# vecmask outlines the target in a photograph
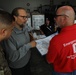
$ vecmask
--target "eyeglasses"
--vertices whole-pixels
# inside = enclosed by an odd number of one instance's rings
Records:
[[[22,17],[24,19],[28,18],[28,16],[20,16],[19,14],[19,17]]]
[[[56,18],[60,16],[63,16],[70,17],[64,14],[61,15],[55,15],[54,19],[55,18]]]

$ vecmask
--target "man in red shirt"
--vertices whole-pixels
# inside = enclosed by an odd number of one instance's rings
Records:
[[[72,7],[70,6],[63,6],[59,8],[57,9],[59,10],[57,10],[55,19],[56,23],[61,29],[60,33],[53,38],[50,42],[49,49],[48,47],[48,52],[46,56],[47,61],[50,65],[52,63],[54,68],[55,74],[53,75],[76,75],[76,24],[74,24],[75,14],[75,13]]]

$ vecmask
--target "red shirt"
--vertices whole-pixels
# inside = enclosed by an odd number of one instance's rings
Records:
[[[54,69],[56,72],[71,72],[75,70],[76,70],[76,25],[71,25],[73,26],[68,26],[62,29],[60,33],[53,38],[52,39],[50,42],[49,49],[48,47],[48,52],[46,56],[46,58],[49,63],[53,63]]]

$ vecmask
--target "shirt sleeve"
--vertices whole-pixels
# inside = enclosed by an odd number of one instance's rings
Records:
[[[55,63],[54,62],[57,56],[57,49],[55,43],[57,43],[53,40],[51,40],[48,48],[48,53],[46,55],[46,59],[49,64],[51,63]]]
[[[3,45],[5,49],[5,51],[7,55],[9,60],[13,62],[19,60],[23,57],[24,57],[31,47],[30,43],[25,44],[22,46],[18,48],[17,47],[16,43],[13,39],[9,39],[5,41],[4,40]]]

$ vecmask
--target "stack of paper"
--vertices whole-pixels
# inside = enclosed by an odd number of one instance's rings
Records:
[[[41,55],[45,55],[48,51],[48,48],[50,40],[56,35],[59,33],[57,32],[47,37],[42,39],[36,40],[37,44],[36,46],[38,50],[41,54]]]

